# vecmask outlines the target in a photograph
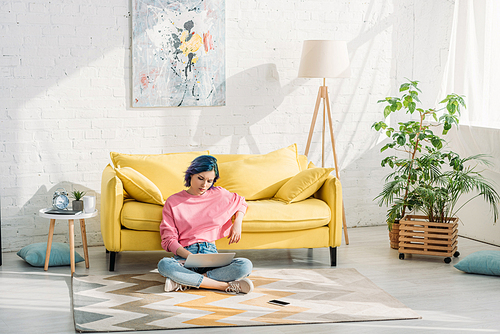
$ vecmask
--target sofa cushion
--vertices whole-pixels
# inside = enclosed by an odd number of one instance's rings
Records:
[[[160,190],[165,201],[171,195],[184,189],[184,174],[192,161],[200,155],[209,154],[208,150],[198,152],[175,153],[167,154],[153,154],[149,155],[137,154],[124,154],[113,152],[110,153],[114,166],[119,168],[128,167],[132,168],[143,175],[154,183]]]
[[[307,169],[308,163],[307,156],[303,155],[298,155],[298,160],[300,168],[301,171]]]
[[[275,199],[282,201],[288,204],[300,201],[312,196],[323,184],[326,179],[335,168],[311,168],[302,171],[286,182],[278,191],[275,196]]]
[[[247,200],[255,200],[268,198],[272,198],[283,184],[291,177],[300,172],[300,165],[298,159],[296,143],[288,147],[262,155],[240,160],[222,163],[219,164],[220,179],[216,185],[221,186],[232,192],[237,193],[242,196]]]
[[[161,192],[157,186],[151,181],[143,175],[135,170],[129,167],[124,167],[122,168],[115,168],[115,172],[122,182],[124,188],[128,195],[138,201],[153,204],[164,205],[165,200],[164,200]]]
[[[242,232],[272,232],[302,230],[324,226],[329,223],[331,214],[328,205],[322,200],[310,198],[303,201],[290,204],[286,204],[276,200],[267,200],[249,201],[247,212],[243,220]],[[159,225],[162,219],[162,206],[134,201],[126,201],[123,206],[121,218],[121,224],[128,229],[148,231],[159,231]]]
[[[163,206],[130,200],[124,203],[121,216],[121,224],[125,227],[129,229],[143,231],[160,231],[159,225],[162,219],[162,214]]]
[[[247,212],[243,220],[243,224],[242,228],[243,232],[263,232],[286,231],[304,230],[324,226],[330,222],[331,212],[327,204],[323,201],[318,199],[311,198],[303,201],[290,204],[286,204],[280,201],[274,200],[267,200],[249,201]]]

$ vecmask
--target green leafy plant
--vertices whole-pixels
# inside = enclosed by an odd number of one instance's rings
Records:
[[[427,152],[411,160],[403,158],[397,159],[394,165],[393,172],[386,177],[384,186],[382,191],[377,197],[380,206],[385,205],[390,206],[387,215],[387,220],[390,230],[394,221],[401,219],[404,215],[406,210],[411,211],[422,206],[421,199],[415,195],[414,190],[422,183],[428,183],[437,178],[441,171],[441,166],[444,162],[438,149],[427,148]]]
[[[436,222],[447,223],[467,204],[472,200],[481,196],[489,204],[493,214],[494,222],[496,222],[499,214],[497,204],[500,200],[500,197],[491,184],[477,169],[479,165],[489,166],[491,164],[486,155],[480,154],[464,158],[453,152],[441,153],[441,162],[447,161],[450,170],[439,173],[416,186],[412,195],[418,198],[421,205],[418,209],[428,217],[429,221]],[[470,193],[476,194],[459,206],[459,200],[461,196]]]
[[[81,200],[82,197],[83,199],[83,195],[84,197],[86,193],[85,191],[81,191],[75,190],[71,192],[71,196],[77,201]]]
[[[377,197],[380,206],[385,205],[389,206],[387,217],[388,226],[390,230],[394,221],[403,217],[407,210],[421,205],[419,197],[412,194],[413,189],[422,181],[438,172],[441,167],[441,161],[435,155],[443,147],[444,139],[440,137],[446,135],[451,128],[459,123],[458,117],[461,108],[466,106],[464,100],[461,96],[454,94],[449,95],[439,103],[443,107],[439,108],[422,109],[417,106],[422,103],[419,98],[421,91],[418,87],[418,81],[409,80],[400,86],[401,97],[388,97],[377,102],[386,104],[384,111],[384,119],[395,113],[405,113],[418,120],[410,120],[406,122],[399,122],[397,127],[389,127],[385,121],[375,122],[372,126],[376,131],[383,132],[391,140],[381,148],[381,152],[391,149],[395,150],[395,154],[384,158],[381,162],[382,167],[390,167],[394,171],[386,178],[383,190]],[[442,126],[441,136],[431,130],[438,126]],[[422,153],[426,156],[419,157]]]

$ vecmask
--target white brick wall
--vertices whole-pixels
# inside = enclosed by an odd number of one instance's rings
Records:
[[[453,2],[404,0],[393,3],[382,0],[366,1],[323,0],[226,0],[227,106],[204,108],[130,108],[131,25],[130,0],[40,1],[0,1],[0,146],[2,237],[4,251],[13,251],[33,242],[46,241],[48,222],[36,216],[39,208],[48,206],[54,189],[63,186],[68,190],[83,189],[99,193],[101,172],[109,162],[109,151],[129,153],[159,153],[206,149],[216,153],[265,153],[297,142],[300,150],[304,151],[320,79],[296,78],[303,39],[342,39],[348,41],[353,73],[350,79],[328,79],[333,114],[338,157],[342,168],[346,213],[349,226],[383,224],[385,211],[371,201],[381,189],[381,181],[386,172],[379,167],[380,156],[371,124],[381,118],[381,109],[375,101],[393,92],[405,77],[421,80],[432,103],[439,84],[443,54],[447,49]],[[86,222],[89,245],[102,244],[98,217]],[[316,134],[309,158],[320,165],[320,137]],[[67,225],[57,223],[55,241],[67,241]],[[333,157],[328,155],[327,166],[333,165]]]

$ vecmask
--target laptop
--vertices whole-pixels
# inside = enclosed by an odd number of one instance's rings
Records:
[[[221,267],[230,264],[236,253],[214,253],[212,254],[189,254],[184,264],[185,268],[192,268],[213,267]]]

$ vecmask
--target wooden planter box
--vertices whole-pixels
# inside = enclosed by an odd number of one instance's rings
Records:
[[[447,263],[451,262],[451,256],[458,257],[460,253],[457,251],[458,245],[458,218],[452,218],[450,223],[439,223],[426,221],[427,216],[411,215],[407,215],[400,220],[399,235],[399,258],[404,259],[404,254],[421,254],[426,255],[441,256],[445,257],[444,261]]]

